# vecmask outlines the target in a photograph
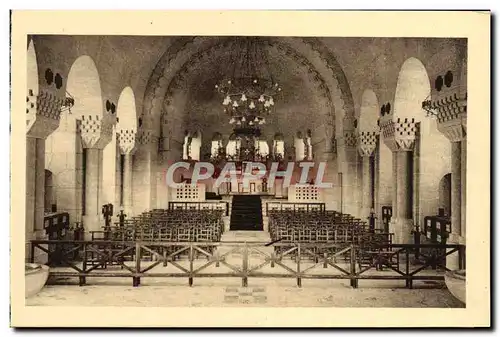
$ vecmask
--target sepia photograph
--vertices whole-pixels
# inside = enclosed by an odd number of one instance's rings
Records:
[[[11,325],[17,327],[56,326],[164,326],[373,327],[378,326],[477,327],[490,325],[490,159],[489,142],[490,12],[436,12],[96,11],[13,11],[11,43],[12,103],[11,164]],[[26,126],[23,122],[23,94],[26,100]]]

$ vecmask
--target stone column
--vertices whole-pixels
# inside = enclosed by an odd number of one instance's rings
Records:
[[[131,214],[132,209],[133,205],[132,194],[132,163],[133,157],[131,153],[124,153],[124,162],[123,175],[124,179],[123,184],[123,193],[124,195],[123,200],[124,210],[126,214]]]
[[[37,169],[36,160],[36,152],[37,138],[27,136],[26,139],[26,233],[27,237],[32,234],[35,230],[36,225],[35,222],[36,194],[36,180],[37,176],[36,167]]]
[[[136,138],[137,148],[135,152],[133,170],[134,177],[133,182],[133,210],[134,214],[138,214],[156,208],[157,178],[157,166],[156,162],[158,150],[158,137],[152,131],[151,123],[143,122],[142,127],[138,129]]]
[[[337,150],[338,173],[342,173],[342,191],[343,201],[342,199],[343,208],[342,212],[359,218],[359,204],[357,198],[357,150],[356,146],[357,142],[357,137],[354,126],[355,122],[354,116],[346,115],[343,120],[343,127],[342,136],[336,138]]]
[[[26,231],[25,236],[27,241],[34,239],[42,239],[46,238],[43,228],[44,216],[45,178],[45,141],[47,137],[59,127],[61,107],[63,103],[63,98],[59,97],[54,93],[47,91],[42,91],[36,96],[31,89],[27,96],[26,157],[26,222],[25,227]],[[45,257],[39,257],[35,256],[35,261],[45,263]],[[26,244],[26,258],[29,259],[29,244]]]
[[[323,183],[329,183],[333,184],[331,188],[322,188],[322,199],[325,204],[326,210],[339,210],[340,204],[336,197],[336,191],[339,187],[334,183],[337,179],[336,174],[335,161],[335,157],[333,152],[325,152],[320,155],[321,161],[319,161],[326,164],[323,179]],[[319,162],[315,164],[318,166]]]
[[[358,206],[356,198],[356,174],[357,170],[356,159],[356,138],[354,134],[349,133],[337,140],[338,148],[337,156],[339,165],[339,170],[342,174],[342,199],[343,208],[342,212],[348,214],[355,216],[358,216]]]
[[[157,208],[167,209],[169,200],[169,188],[166,181],[166,173],[171,160],[174,156],[175,151],[171,151],[170,144],[170,138],[172,133],[168,121],[167,115],[163,114],[161,117],[161,133],[159,141],[159,151],[158,162],[159,169],[157,173]]]
[[[361,216],[363,220],[370,216],[374,197],[372,191],[372,174],[371,159],[377,146],[378,133],[374,131],[358,131],[358,151],[362,159],[362,205]]]
[[[451,201],[451,232],[447,240],[448,244],[465,244],[465,233],[466,221],[465,217],[466,199],[466,184],[465,180],[466,176],[466,121],[467,117],[466,108],[467,105],[466,90],[459,85],[442,91],[433,93],[433,97],[429,103],[429,109],[432,110],[437,120],[438,130],[450,140],[451,144],[451,185],[452,190]],[[459,259],[458,254],[451,254],[447,256],[447,268],[456,270],[459,266]]]
[[[370,213],[372,206],[373,194],[372,196],[371,184],[372,186],[371,173],[370,156],[362,156],[362,175],[363,173],[362,182],[362,213],[361,215],[363,219],[368,217]]]
[[[86,164],[85,169],[85,205],[83,221],[86,231],[95,230],[101,230],[100,219],[101,215],[100,200],[100,192],[102,182],[100,179],[100,170],[102,170],[102,148],[85,147],[85,160]]]
[[[461,216],[462,210],[461,203],[462,199],[461,180],[462,176],[461,163],[461,141],[455,141],[451,143],[451,205],[452,211],[451,213],[452,235],[461,235]]]
[[[103,196],[103,148],[111,141],[113,134],[113,128],[116,123],[116,117],[110,113],[105,113],[103,116],[98,114],[94,115],[87,114],[83,114],[78,122],[77,130],[82,138],[82,145],[85,150],[85,160],[86,164],[85,173],[85,205],[84,214],[82,218],[84,227],[86,234],[86,239],[90,238],[89,231],[96,230],[100,230],[104,224],[101,211]]]
[[[395,152],[392,152],[392,178],[393,182],[392,193],[392,212],[393,216],[391,220],[392,222],[392,219],[395,219],[395,214],[397,214],[397,201],[396,203],[397,197],[397,187],[398,179],[397,175],[398,171],[398,167],[397,156]]]
[[[123,167],[123,209],[125,213],[129,216],[131,216],[133,212],[133,154],[136,149],[136,131],[133,129],[120,129],[118,133],[118,138],[119,144],[120,154],[124,156]]]
[[[397,117],[388,113],[380,118],[380,124],[381,129],[385,142],[392,152],[393,160],[393,180],[395,187],[393,187],[393,199],[392,201],[393,213],[390,225],[390,231],[394,233],[394,239],[395,243],[413,243],[413,232],[415,225],[411,215],[412,206],[410,202],[412,198],[410,187],[414,178],[409,176],[410,172],[410,162],[414,148],[417,135],[417,126],[414,118],[405,118]]]

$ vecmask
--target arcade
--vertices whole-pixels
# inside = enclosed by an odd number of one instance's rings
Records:
[[[241,277],[244,286],[254,277],[277,277],[275,272],[252,270],[251,260],[259,250],[263,255],[261,263],[281,268],[301,286],[303,278],[346,278],[354,288],[366,268],[403,280],[409,288],[420,279],[442,279],[444,270],[465,270],[467,119],[467,40],[458,38],[353,38],[190,36],[81,36],[31,35],[27,43],[26,210],[26,260],[54,265],[54,276],[58,276],[57,266],[72,265],[80,284],[86,284],[93,275],[128,273],[137,287],[148,270],[160,278],[174,275],[160,268],[178,268],[192,285],[199,274],[197,263],[211,263],[210,268],[230,268],[222,275]],[[322,272],[311,276],[304,271],[318,263]],[[241,269],[228,262],[238,249]],[[419,279],[409,269],[431,270]]]

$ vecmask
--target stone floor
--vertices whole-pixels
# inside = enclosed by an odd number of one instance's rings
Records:
[[[303,279],[301,288],[297,287],[296,279],[282,277],[287,271],[283,267],[266,265],[258,271],[275,274],[281,277],[264,278],[250,277],[248,281],[248,287],[242,287],[242,279],[235,277],[195,277],[193,286],[189,287],[187,277],[160,278],[156,277],[143,277],[139,287],[132,287],[132,277],[122,278],[87,277],[87,285],[80,287],[76,278],[56,280],[57,285],[46,285],[39,294],[26,300],[26,305],[41,306],[96,306],[203,307],[391,307],[449,307],[460,308],[465,306],[452,296],[442,281],[415,281],[413,289],[406,289],[404,281],[398,280],[360,280],[358,289],[350,288],[349,280],[337,279]],[[270,242],[269,235],[263,232],[228,232],[224,234],[223,241]],[[303,269],[311,267],[311,274],[341,273],[330,267],[325,269],[319,264],[304,262]],[[258,267],[264,260],[263,254],[253,250],[249,256],[249,268]],[[241,265],[241,252],[235,251],[228,255],[226,261],[233,266]],[[206,273],[230,272],[230,269],[222,264],[218,267],[212,265],[204,269]],[[167,272],[180,272],[170,263],[166,268],[161,264],[150,271]],[[193,268],[198,268],[209,261],[200,259]],[[284,265],[293,269],[294,261],[284,261]],[[265,254],[273,249],[269,247],[258,248]],[[111,270],[126,272],[117,267],[110,267]],[[189,260],[178,262],[187,266]],[[387,275],[394,272],[386,271],[380,273]],[[339,262],[339,266],[346,268],[343,264]]]

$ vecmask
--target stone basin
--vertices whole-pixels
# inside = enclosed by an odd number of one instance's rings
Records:
[[[49,267],[45,265],[33,263],[25,263],[25,297],[27,298],[37,294],[44,286],[48,278],[49,274]]]
[[[455,270],[453,271],[447,271],[445,274],[445,282],[448,289],[452,294],[455,297],[465,304],[466,302],[466,270]]]

